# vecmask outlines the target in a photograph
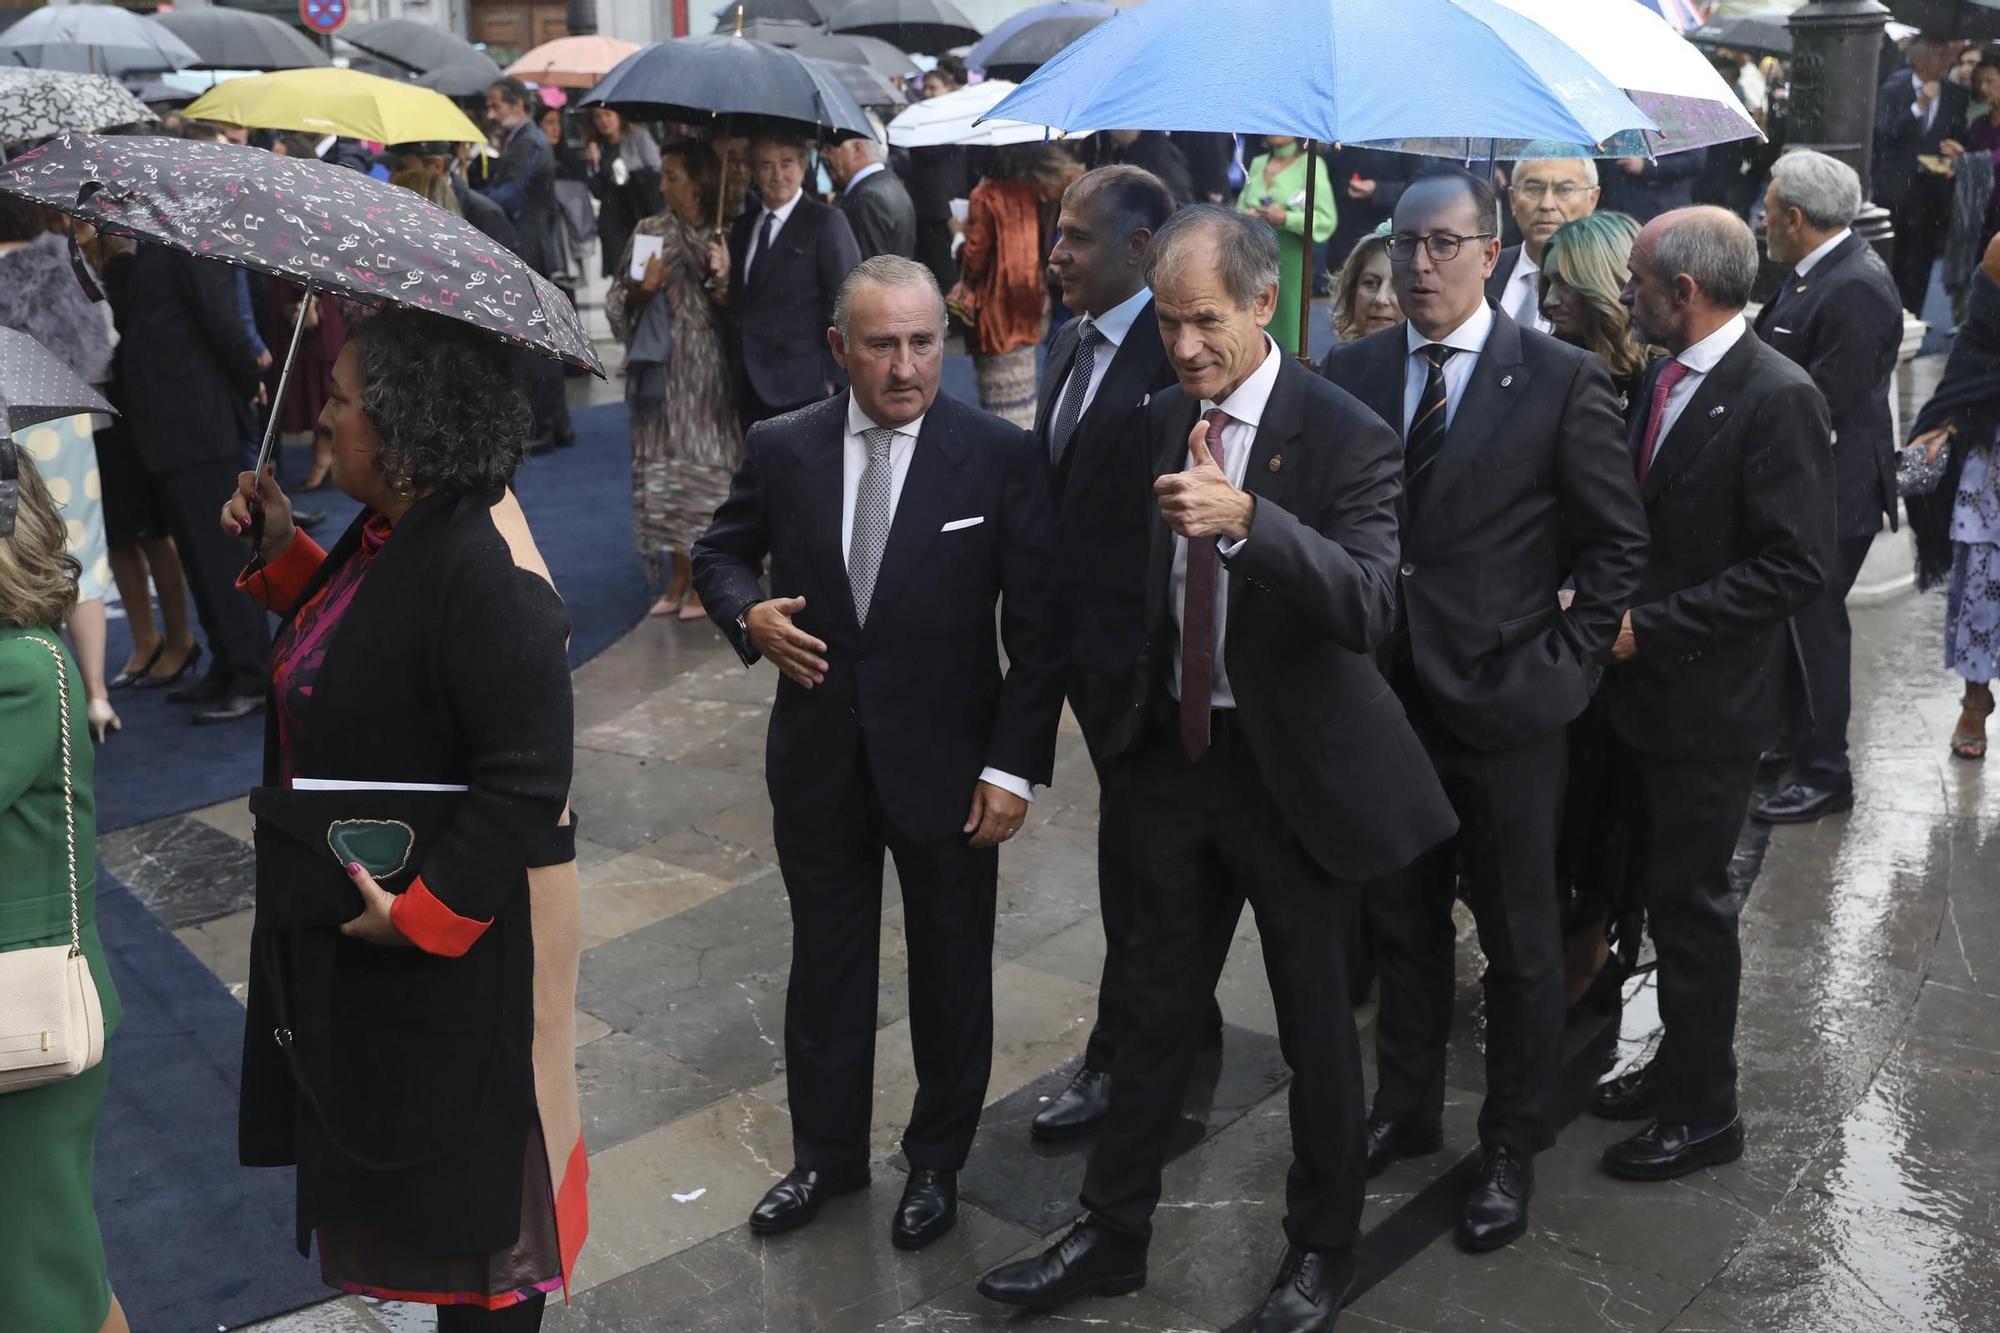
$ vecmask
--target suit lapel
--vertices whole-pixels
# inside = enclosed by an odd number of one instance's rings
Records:
[[[844,455],[849,396],[845,390],[833,400],[836,408],[825,428],[798,444],[799,494],[803,511],[809,568],[828,570],[829,591],[840,605],[843,622],[850,626],[857,624],[845,571],[846,565],[842,553],[844,510]]]
[[[1284,472],[1282,465],[1284,451],[1303,434],[1303,376],[1308,373],[1290,357],[1284,357],[1253,441],[1241,488],[1253,495],[1280,505],[1292,474]],[[1227,593],[1227,612],[1231,617],[1235,613],[1246,581],[1239,577],[1229,578]]]
[[[1049,446],[1057,397],[1072,368],[1079,340],[1079,319],[1072,319],[1063,326],[1051,347],[1047,362],[1047,369],[1041,386],[1034,430],[1046,450]]]
[[[1092,471],[1103,465],[1116,443],[1107,436],[1120,416],[1139,407],[1154,385],[1153,358],[1158,342],[1150,347],[1135,341],[1144,331],[1137,321],[1117,350],[1093,399],[1080,420],[1065,453],[1064,465],[1070,472],[1069,486],[1081,486]],[[1140,320],[1150,323],[1145,314]]]
[[[1731,401],[1740,393],[1759,344],[1755,331],[1746,329],[1740,339],[1697,387],[1695,393],[1663,438],[1656,445],[1654,458],[1644,484],[1643,497],[1648,504],[1660,494],[1676,476],[1687,469],[1731,416]],[[1641,424],[1638,442],[1643,443],[1643,428]],[[1649,376],[1648,393],[1654,380]]]
[[[1364,361],[1349,390],[1396,432],[1400,440],[1404,433],[1404,403],[1409,355],[1404,327],[1399,325],[1372,335],[1360,346],[1370,359]]]
[[[1462,476],[1468,463],[1484,449],[1525,389],[1527,377],[1522,358],[1520,329],[1504,310],[1495,309],[1493,325],[1464,390],[1440,450],[1420,488],[1422,506],[1433,510]]]
[[[944,523],[968,515],[949,512],[962,491],[957,482],[965,448],[953,401],[940,393],[925,418],[913,448],[911,463],[893,518],[871,604],[871,619],[896,598],[937,538]]]

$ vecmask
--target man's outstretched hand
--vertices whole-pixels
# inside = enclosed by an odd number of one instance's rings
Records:
[[[828,650],[825,643],[797,628],[792,619],[807,605],[803,597],[769,599],[755,604],[744,617],[751,646],[757,653],[773,662],[782,673],[806,689],[810,689],[824,681],[828,665],[823,655]]]

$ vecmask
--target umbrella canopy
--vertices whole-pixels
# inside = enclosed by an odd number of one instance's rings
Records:
[[[1034,74],[994,109],[997,115],[1063,129],[1155,129],[1291,135],[1319,141],[1401,147],[1460,158],[1485,155],[1494,140],[1601,145],[1623,132],[1659,128],[1585,59],[1538,25],[1492,0],[1400,0],[1394,6],[1333,0],[1237,0],[1220,7],[1207,0],[1152,0],[1091,30]],[[1422,33],[1425,58],[1419,65],[1390,58],[1408,47],[1413,32]]]
[[[1696,0],[1636,0],[1641,4],[1660,16],[1679,32],[1688,32],[1701,24],[1706,17],[1706,5],[1698,4]]]
[[[0,67],[0,144],[32,141],[68,130],[97,131],[130,124],[157,122],[158,117],[141,101],[108,76],[15,67]]]
[[[371,305],[399,304],[460,320],[534,351],[604,374],[604,369],[569,299],[510,251],[410,191],[317,159],[284,157],[245,146],[153,137],[109,137],[64,135],[0,168],[0,193],[30,199],[112,232],[214,258]]]
[[[734,33],[739,21],[774,20],[799,22],[815,25],[824,23],[829,9],[838,4],[837,0],[742,0],[732,0],[716,10],[716,33]]]
[[[807,60],[816,65],[848,91],[859,105],[868,110],[883,110],[904,107],[909,99],[878,73],[862,65],[819,59],[807,55]]]
[[[436,91],[347,69],[327,68],[285,71],[231,80],[209,91],[186,109],[189,117],[253,128],[336,134],[360,140],[384,143],[422,141],[485,142],[487,136],[450,100]]]
[[[790,49],[807,37],[825,32],[823,26],[817,23],[793,19],[759,18],[745,20],[739,32],[733,16],[726,14],[716,30],[717,34],[738,36]]]
[[[717,117],[743,117],[785,122],[802,131],[830,137],[874,137],[864,110],[827,69],[791,51],[742,38],[712,35],[679,38],[647,46],[618,65],[579,102],[584,105],[602,104],[647,117],[695,123]]]
[[[484,61],[493,68],[492,78],[501,78],[499,69],[483,51],[456,35],[426,23],[408,19],[388,19],[347,25],[337,33],[341,40],[372,55],[417,73],[424,73],[451,64]]]
[[[637,45],[606,37],[593,35],[563,37],[534,47],[506,68],[506,73],[538,84],[569,88],[590,88],[616,65],[639,49]]]
[[[134,86],[129,91],[141,102],[150,107],[166,106],[173,107],[184,106],[194,100],[199,94],[162,81],[149,81]],[[90,130],[105,128],[101,126],[76,126],[71,128]]]
[[[1705,23],[1688,34],[1689,39],[1704,46],[1721,46],[1764,54],[1791,55],[1792,40],[1788,24],[1789,11],[1774,11],[1720,19]]]
[[[5,405],[5,426],[15,434],[30,426],[87,412],[114,413],[114,409],[63,360],[26,333],[0,326],[0,399]]]
[[[189,68],[270,70],[322,67],[331,63],[323,51],[296,28],[269,15],[255,11],[210,5],[200,8],[160,13],[155,20],[191,47],[198,58]]]
[[[902,50],[935,53],[977,42],[982,35],[978,27],[949,0],[849,0],[827,19],[830,31],[873,36],[892,43]]]
[[[197,54],[182,40],[155,21],[115,5],[51,5],[30,12],[0,34],[0,63],[113,75],[184,68],[196,62]]]
[[[1010,34],[997,40],[992,37],[982,41],[967,57],[969,67],[976,57],[980,62],[976,67],[984,70],[991,78],[1024,79],[1086,33],[1096,28],[1117,12],[1107,6],[1061,4],[1042,7],[1046,10],[1067,11],[1049,14],[1033,23],[1017,26]]]
[[[1040,124],[1004,119],[984,119],[1017,85],[1003,79],[991,79],[913,104],[896,116],[887,126],[888,142],[896,147],[917,148],[953,145],[989,147],[1041,142],[1050,137],[1048,129]],[[1068,136],[1073,139],[1089,138],[1089,130]]]
[[[410,80],[415,86],[437,92],[454,99],[480,97],[500,76],[494,72],[495,66],[489,58],[478,61],[462,61],[450,63],[429,71]]]
[[[1889,0],[1896,18],[1923,31],[1979,40],[1990,40],[2000,36],[2000,0]]]
[[[861,66],[884,78],[916,78],[921,73],[905,52],[882,39],[848,33],[830,33],[808,30],[790,41],[776,41],[771,44],[785,46],[805,56],[825,61]]]

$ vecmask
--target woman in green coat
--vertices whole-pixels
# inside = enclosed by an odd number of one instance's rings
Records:
[[[31,460],[22,453],[14,528],[0,542],[0,781],[0,953],[65,942],[70,937],[69,810],[73,805],[82,943],[99,994],[107,1037],[121,1013],[95,923],[93,754],[80,676],[53,627],[66,619],[77,597],[77,563],[66,553],[64,524]],[[75,1078],[0,1095],[0,1145],[5,1145],[4,1183],[0,1183],[0,1329],[58,1333],[123,1333],[127,1325],[109,1287],[103,1246],[92,1202],[94,1141],[108,1073],[108,1058]],[[71,786],[65,783],[60,669],[68,683]]]
[[[1313,199],[1310,247],[1307,242],[1307,157],[1298,138],[1266,135],[1267,153],[1252,160],[1238,203],[1239,213],[1267,221],[1278,234],[1281,264],[1277,311],[1267,331],[1287,353],[1299,352],[1300,303],[1309,289],[1300,281],[1305,254],[1331,237],[1337,224],[1334,189],[1324,162],[1317,172]]]

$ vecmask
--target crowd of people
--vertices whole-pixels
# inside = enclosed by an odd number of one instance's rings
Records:
[[[586,190],[630,419],[636,539],[660,616],[711,620],[745,661],[779,668],[765,763],[794,940],[784,1032],[794,1163],[748,1218],[760,1235],[795,1230],[868,1181],[883,865],[893,857],[904,898],[917,1087],[891,1239],[914,1251],[950,1231],[989,1079],[998,858],[1053,775],[1058,716],[1068,702],[1099,782],[1097,873],[1106,955],[1083,1066],[1031,1122],[1036,1140],[1095,1138],[1078,1223],[1041,1255],[988,1273],[986,1297],[1036,1311],[1144,1285],[1152,1217],[1192,1061],[1224,1036],[1215,987],[1244,904],[1255,913],[1292,1089],[1284,1261],[1252,1326],[1263,1333],[1330,1329],[1352,1278],[1366,1180],[1440,1148],[1454,993],[1452,903],[1470,906],[1485,959],[1485,1089],[1458,1244],[1489,1252],[1524,1235],[1572,1018],[1616,1008],[1645,934],[1658,958],[1659,1049],[1593,1090],[1590,1110],[1640,1127],[1602,1154],[1613,1176],[1655,1182],[1735,1161],[1747,1146],[1733,1047],[1741,963],[1730,863],[1744,819],[1802,823],[1851,807],[1849,590],[1899,499],[1891,390],[1905,327],[1960,219],[1976,216],[1956,348],[1914,434],[1947,481],[1909,503],[1924,581],[1948,581],[1947,664],[1968,682],[1952,753],[1983,758],[2000,621],[2000,242],[1990,234],[2000,111],[1953,87],[2000,94],[2000,66],[1921,36],[1883,80],[1874,194],[1902,228],[1893,272],[1854,227],[1867,202],[1859,172],[1812,150],[1594,162],[1551,148],[1475,171],[1366,149],[1230,137],[1113,130],[1076,144],[896,153],[866,139],[821,148],[770,125],[712,139],[595,108],[566,122],[510,77],[485,92],[492,150],[263,135],[259,146],[384,175],[573,287],[582,231],[557,181]],[[208,723],[269,711],[242,1115],[244,1163],[298,1167],[299,1240],[338,1289],[438,1304],[440,1329],[534,1330],[588,1232],[571,1013],[578,962],[567,617],[510,486],[523,456],[574,445],[559,363],[430,314],[367,311],[160,245],[132,245],[0,195],[0,323],[30,331],[120,409],[24,431],[18,511],[0,540],[0,724],[31,743],[0,750],[0,850],[19,848],[36,917],[0,947],[59,933],[60,835],[90,841],[89,744],[117,730],[116,690],[163,687]],[[46,1216],[28,1316],[48,1327],[122,1327],[87,1207],[97,1076],[0,1097],[0,1137],[31,1123],[68,1155],[0,1225]],[[332,485],[364,508],[328,548],[278,475],[245,470],[266,427],[314,442],[303,492]],[[1727,56],[1718,65],[1781,141],[1783,67]],[[1311,370],[1295,343],[1315,273],[1328,280],[1334,348]],[[104,598],[114,582],[133,627],[131,657],[106,677]],[[972,355],[978,406],[939,392],[952,344]],[[421,784],[380,805],[299,778]],[[334,836],[355,822],[403,829],[399,856]],[[1372,1102],[1352,1016],[1377,991]],[[282,402],[273,364],[298,318],[307,332]],[[962,85],[963,67],[941,60],[926,95]],[[1789,779],[1753,807],[1760,771]],[[251,137],[190,122],[187,137]]]

